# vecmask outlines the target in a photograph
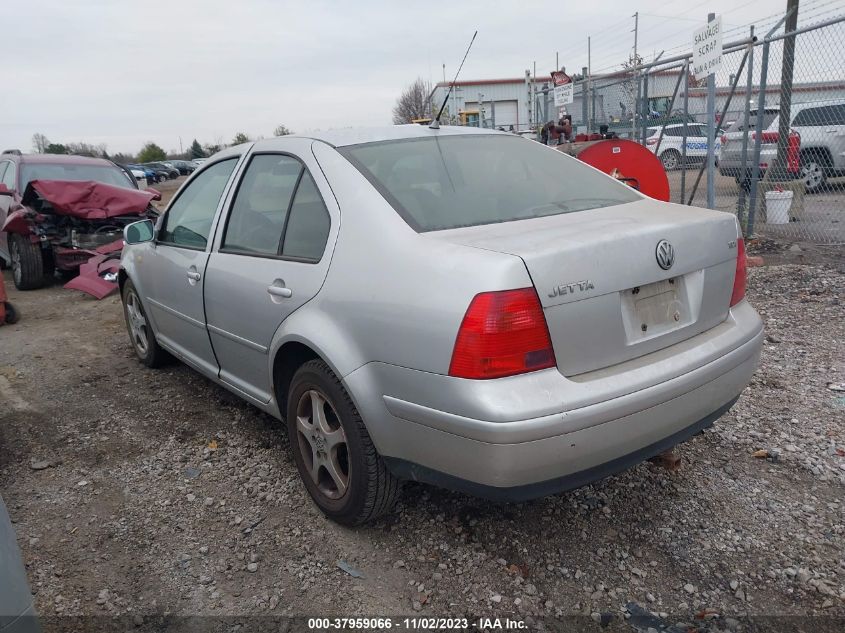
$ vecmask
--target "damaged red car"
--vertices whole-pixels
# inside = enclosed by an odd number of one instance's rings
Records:
[[[154,190],[139,190],[133,176],[108,160],[78,156],[58,155],[25,155],[2,154],[0,160],[0,259],[12,267],[15,286],[20,290],[40,289],[55,270],[74,278],[65,287],[81,290],[100,298],[116,289],[116,272],[122,246],[122,232],[125,225],[143,218],[154,218],[159,214],[151,202],[161,196]]]

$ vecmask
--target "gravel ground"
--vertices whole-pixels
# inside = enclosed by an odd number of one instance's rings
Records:
[[[719,628],[737,629],[734,620],[748,614],[845,615],[845,393],[835,390],[845,382],[845,266],[802,263],[751,268],[748,295],[765,320],[768,334],[760,369],[736,406],[712,428],[682,447],[683,467],[674,473],[649,463],[579,491],[517,505],[500,505],[411,483],[393,516],[352,531],[328,522],[314,508],[299,481],[282,425],[178,363],[157,371],[143,368],[131,354],[116,296],[98,302],[58,287],[11,295],[24,316],[18,325],[0,328],[0,477],[0,488],[15,524],[41,615],[125,615],[136,620],[156,614],[385,615],[492,615],[540,619],[567,615],[618,616],[634,602],[673,623],[715,613]]]

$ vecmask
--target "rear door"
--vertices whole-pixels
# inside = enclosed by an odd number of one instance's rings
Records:
[[[845,104],[837,104],[803,109],[793,119],[792,128],[801,135],[801,150],[814,149],[818,151],[817,155],[827,163],[827,168],[838,169],[845,169]]]
[[[251,156],[228,206],[228,214],[221,226],[206,272],[205,297],[208,330],[220,368],[220,378],[246,395],[262,403],[268,402],[273,394],[269,350],[274,334],[284,319],[316,295],[325,279],[339,219],[339,212],[330,189],[311,152],[312,140],[291,138],[278,142],[285,152],[256,152]]]
[[[200,370],[213,375],[217,374],[217,364],[206,328],[203,300],[204,277],[215,219],[222,204],[222,200],[239,160],[238,155],[222,159],[205,169],[181,189],[160,222],[155,242],[148,246],[155,252],[140,253],[141,260],[136,267],[140,276],[141,290],[157,329],[156,334],[163,345]]]

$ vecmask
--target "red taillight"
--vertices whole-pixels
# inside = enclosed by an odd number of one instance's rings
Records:
[[[456,340],[449,371],[450,376],[475,379],[498,378],[553,367],[556,363],[548,329],[539,299],[533,287],[513,290],[480,293],[474,297],[463,319]]]
[[[726,135],[722,135],[721,138],[721,143],[723,146],[727,144],[728,140],[728,138]]]
[[[734,283],[730,303],[731,308],[745,298],[747,271],[747,265],[745,248],[743,238],[737,239],[737,257]]]

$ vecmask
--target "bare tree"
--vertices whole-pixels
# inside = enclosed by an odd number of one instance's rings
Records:
[[[629,57],[628,61],[622,63],[623,70],[627,78],[622,82],[621,87],[625,98],[625,102],[620,102],[620,107],[622,111],[622,120],[629,120],[637,116],[637,105],[636,100],[639,81],[638,71],[634,70],[643,63],[643,57],[638,54],[636,56],[632,53]],[[626,115],[625,109],[628,108],[628,114]]]
[[[403,91],[397,100],[393,110],[393,120],[394,124],[398,124],[411,123],[414,119],[433,118],[430,96],[432,91],[430,83],[418,77],[414,82]]]
[[[32,139],[32,145],[35,152],[40,154],[45,153],[46,149],[50,144],[50,142],[44,134],[40,133],[34,133]]]
[[[288,128],[283,124],[277,126],[272,134],[277,137],[287,135],[293,134],[293,131]]]

